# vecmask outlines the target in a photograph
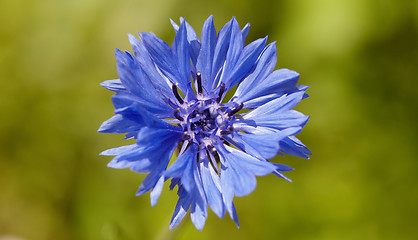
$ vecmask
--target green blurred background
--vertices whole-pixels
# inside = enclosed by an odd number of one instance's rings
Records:
[[[418,239],[418,233],[418,89],[418,1],[360,0],[343,1],[329,0],[306,1],[298,0],[177,1],[39,0],[0,1],[0,195],[0,239],[26,239],[30,240],[73,239],[322,239]],[[126,34],[150,30],[170,44],[175,35],[168,20],[184,16],[199,34],[204,20],[213,13],[217,30],[235,15],[241,26],[250,21],[252,27],[246,43],[269,34],[269,42],[278,41],[278,68],[286,67],[301,73],[300,83],[311,86],[308,93],[312,96],[299,105],[298,109],[312,117],[299,138],[314,152],[310,160],[278,156],[276,161],[288,164],[297,169],[287,175],[295,182],[289,183],[272,176],[258,178],[258,187],[251,195],[234,199],[242,228],[238,230],[228,216],[218,219],[211,211],[203,232],[197,231],[189,220],[173,232],[167,229],[177,198],[175,192],[164,191],[156,207],[150,207],[149,194],[135,198],[135,193],[144,176],[125,170],[108,169],[106,165],[110,158],[97,156],[102,150],[126,144],[122,135],[104,135],[96,132],[101,122],[112,116],[111,92],[99,86],[100,82],[117,77],[113,48],[131,49]]]

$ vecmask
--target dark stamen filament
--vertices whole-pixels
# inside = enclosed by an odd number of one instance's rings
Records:
[[[227,135],[231,133],[232,132],[225,130],[223,130],[219,133],[222,135]]]
[[[182,137],[182,140],[187,141],[185,140],[190,140],[191,138],[191,136],[189,134],[185,133],[184,133]]]
[[[220,175],[219,174],[219,167],[218,167],[216,158],[214,157],[212,153],[209,153],[207,150],[207,154],[210,160],[210,163],[213,169],[215,170],[216,174]]]
[[[209,151],[213,156],[217,153],[216,148],[211,145],[208,145],[207,148]]]
[[[230,112],[229,111],[228,116],[232,116],[233,115],[239,111],[243,108],[243,103],[240,103],[240,105]]]
[[[225,89],[225,84],[223,83],[221,83],[220,89],[218,94],[218,98],[216,100],[217,103],[220,103],[221,100]]]
[[[196,74],[197,79],[198,91],[198,93],[202,94],[203,92],[203,90],[201,78],[201,74],[198,70]]]
[[[180,117],[180,109],[178,108],[174,110],[174,115],[178,120],[183,121],[184,121],[184,119],[181,115]]]
[[[220,131],[221,135],[227,135],[232,133],[233,131],[233,127],[232,126],[228,126],[227,130],[224,130]]]
[[[176,84],[172,84],[172,89],[173,93],[178,101],[179,101],[180,104],[183,104],[184,102],[182,98],[179,94],[178,91],[177,86]]]

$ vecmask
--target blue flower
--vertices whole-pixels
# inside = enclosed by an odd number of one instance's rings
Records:
[[[179,199],[169,229],[178,225],[189,209],[192,221],[198,230],[202,230],[208,214],[208,205],[220,219],[228,212],[231,218],[239,225],[232,198],[250,194],[256,187],[256,176],[263,176],[271,173],[290,181],[283,173],[294,169],[282,164],[273,163],[268,160],[282,153],[308,158],[309,150],[295,137],[307,122],[309,117],[292,109],[306,96],[307,86],[297,85],[299,73],[286,69],[274,70],[277,59],[275,42],[266,45],[267,38],[258,39],[245,46],[245,40],[249,30],[249,23],[241,30],[235,17],[216,32],[211,15],[204,23],[200,39],[190,25],[181,17],[179,26],[172,21],[176,34],[172,47],[151,33],[141,32],[138,38],[128,35],[134,54],[116,49],[117,70],[120,79],[104,81],[101,86],[117,93],[111,98],[115,107],[115,115],[100,126],[99,133],[126,133],[126,139],[135,138],[135,144],[106,150],[100,154],[115,156],[108,166],[114,168],[127,168],[140,173],[148,173],[136,194],[141,195],[150,191],[151,205],[156,205],[165,181],[171,179],[171,190],[177,186]],[[175,160],[171,160],[176,149],[179,151]]]

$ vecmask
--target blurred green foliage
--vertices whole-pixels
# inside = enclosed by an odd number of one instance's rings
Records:
[[[364,0],[341,1],[327,0],[307,1],[297,0],[175,1],[151,0],[133,1],[86,0],[16,0],[0,2],[0,174],[0,239],[82,239],[322,239],[416,239],[418,219],[418,159],[418,5],[416,1]],[[116,170],[105,167],[109,158],[97,156],[102,150],[127,143],[119,136],[98,134],[96,130],[102,122],[112,115],[111,93],[98,85],[101,81],[117,77],[113,48],[131,49],[126,34],[141,31],[152,31],[167,42],[173,41],[174,33],[168,20],[184,16],[199,33],[205,19],[213,13],[217,30],[234,15],[242,26],[249,21],[252,25],[248,41],[269,35],[269,41],[278,41],[278,68],[286,67],[301,72],[300,83],[313,86],[308,92],[311,96],[297,108],[312,118],[299,137],[314,152],[310,161],[287,156],[275,159],[296,168],[289,176],[295,183],[289,183],[272,176],[260,178],[255,193],[235,200],[242,228],[238,230],[228,216],[220,220],[211,212],[202,232],[197,231],[187,219],[178,229],[168,232],[168,226],[177,198],[175,192],[164,191],[156,207],[150,207],[148,195],[135,198],[135,192],[144,176],[125,170]]]

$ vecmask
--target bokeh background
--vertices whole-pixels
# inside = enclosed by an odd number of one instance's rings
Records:
[[[418,233],[418,82],[418,1],[364,0],[324,0],[308,1],[246,0],[234,1],[216,0],[172,1],[154,0],[120,1],[98,0],[13,0],[0,3],[0,240],[99,239],[319,239],[418,239]],[[111,92],[99,86],[100,82],[117,77],[113,48],[131,50],[126,34],[150,30],[170,44],[175,36],[168,18],[176,20],[183,15],[199,34],[204,20],[213,13],[217,30],[235,15],[242,26],[250,21],[252,27],[247,42],[269,35],[269,42],[278,41],[278,68],[290,68],[301,73],[300,83],[311,86],[308,92],[311,96],[296,108],[312,117],[299,137],[314,152],[310,160],[287,156],[274,159],[297,169],[287,175],[295,182],[289,183],[273,176],[258,178],[258,187],[251,195],[234,199],[242,227],[238,230],[228,216],[220,220],[211,211],[203,232],[197,231],[188,219],[175,231],[167,231],[177,198],[176,193],[164,190],[157,206],[151,208],[148,194],[135,198],[135,193],[144,176],[125,170],[108,169],[106,165],[110,158],[97,156],[102,150],[126,144],[122,135],[105,135],[96,132],[102,121],[112,116]]]

